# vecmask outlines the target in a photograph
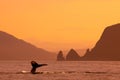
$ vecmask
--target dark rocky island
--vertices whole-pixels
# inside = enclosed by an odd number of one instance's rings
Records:
[[[41,48],[37,48],[37,47],[23,40],[19,39],[15,37],[14,36],[2,31],[0,31],[0,60],[34,60],[32,59],[36,60],[34,59],[43,60],[55,60],[56,55],[53,53],[47,51]]]
[[[63,52],[61,51],[60,50],[57,56],[57,61],[65,61],[65,59],[63,55]]]
[[[80,60],[80,57],[77,52],[73,49],[71,49],[68,53],[66,57],[66,60],[69,61],[76,61]]]

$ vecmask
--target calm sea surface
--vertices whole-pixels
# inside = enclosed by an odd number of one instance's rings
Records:
[[[37,69],[37,72],[41,72],[37,74],[32,74],[30,73],[31,67],[30,61],[0,61],[0,80],[120,80],[120,62],[118,61],[114,62],[110,61],[108,62],[102,61],[104,62],[96,61],[65,61],[61,62],[53,61],[36,61],[39,63],[47,63],[48,65],[49,66],[42,67]]]

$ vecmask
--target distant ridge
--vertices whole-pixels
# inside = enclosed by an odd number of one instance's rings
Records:
[[[41,48],[37,48],[37,47],[21,39],[19,39],[10,34],[6,33],[7,32],[0,31],[0,60],[30,60],[34,59],[43,60],[51,60],[55,59],[55,57],[56,55]]]

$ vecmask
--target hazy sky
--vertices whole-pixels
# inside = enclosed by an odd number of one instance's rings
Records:
[[[92,48],[100,37],[105,27],[110,25],[115,24],[120,22],[120,0],[0,0],[0,30],[10,33],[19,38],[23,39],[32,43],[39,47],[46,49],[50,51],[56,51],[62,49],[68,49],[73,48],[77,49]]]

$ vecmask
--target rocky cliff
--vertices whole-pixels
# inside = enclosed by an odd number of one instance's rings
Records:
[[[85,56],[81,58],[83,59],[80,60],[93,60],[97,61],[95,60],[102,61],[116,61],[120,60],[120,24],[114,24],[116,25],[109,26],[105,29],[101,37],[98,42],[97,42],[95,46],[91,51],[87,51]]]

